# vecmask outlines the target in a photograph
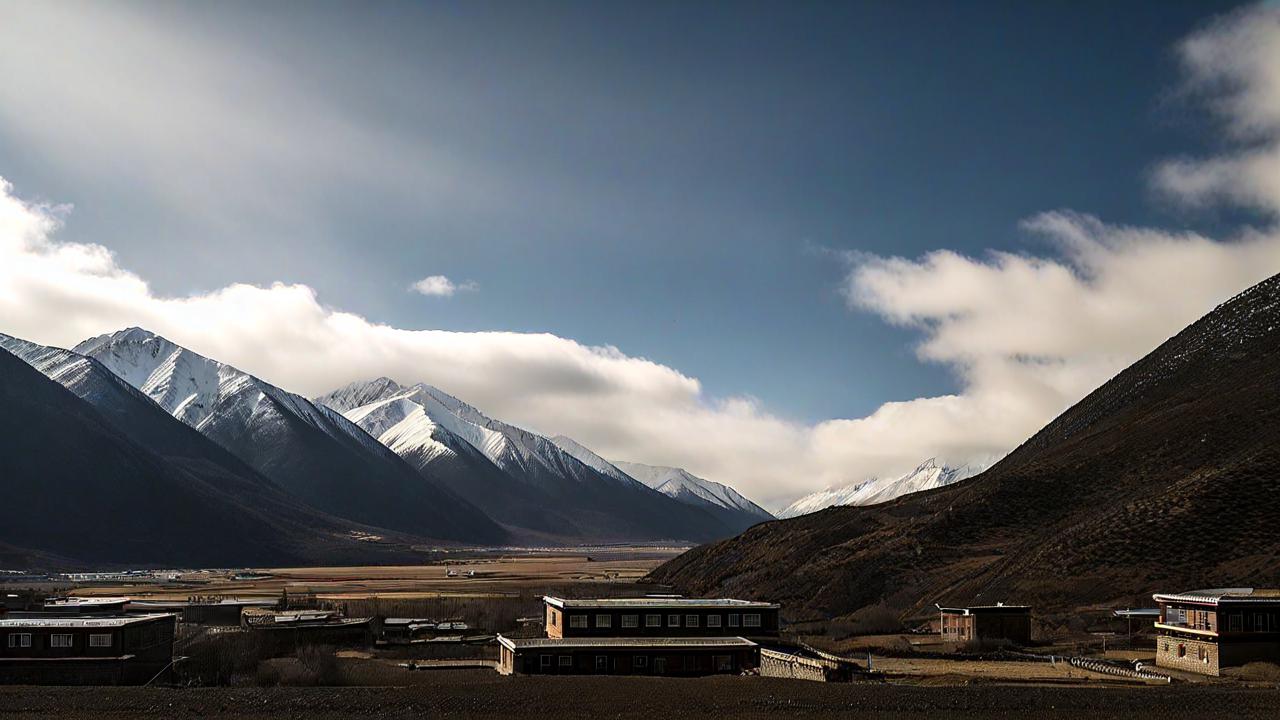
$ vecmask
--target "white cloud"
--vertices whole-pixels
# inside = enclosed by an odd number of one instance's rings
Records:
[[[99,245],[63,241],[56,236],[68,209],[22,202],[6,183],[0,187],[0,331],[60,346],[131,325],[140,325],[297,392],[314,395],[353,380],[382,375],[437,384],[496,416],[548,433],[569,434],[605,456],[683,466],[700,475],[733,484],[760,502],[776,506],[823,486],[903,472],[930,455],[955,463],[996,459],[1105,379],[1228,297],[1280,269],[1280,232],[1246,231],[1224,241],[1187,233],[1109,225],[1088,215],[1051,211],[1025,222],[1025,229],[1048,239],[1055,251],[1042,257],[998,252],[978,259],[940,250],[920,258],[854,257],[844,288],[851,307],[920,331],[919,358],[951,367],[961,382],[957,394],[887,403],[867,417],[802,424],[782,418],[748,397],[708,398],[697,379],[649,360],[547,334],[402,330],[325,306],[306,285],[237,285],[181,298],[158,293]],[[1280,136],[1279,77],[1265,68],[1280,31],[1271,10],[1255,9],[1263,30],[1241,30],[1250,16],[1236,16],[1196,36],[1191,73],[1238,52],[1262,57],[1231,62],[1249,82],[1222,88],[1208,98],[1223,112],[1230,137],[1250,147],[1273,147]],[[1207,189],[1184,194],[1189,201],[1267,199],[1280,209],[1280,195],[1262,171],[1230,180],[1230,193],[1213,173],[1195,180]],[[1197,160],[1198,169],[1239,157]]]
[[[473,291],[478,290],[478,284],[473,281],[467,281],[459,284],[454,282],[445,275],[433,275],[424,278],[411,285],[411,290],[427,296],[450,297],[460,291]]]
[[[1273,213],[1280,213],[1280,6],[1256,5],[1233,12],[1186,39],[1177,49],[1186,73],[1185,95],[1205,99],[1222,122],[1229,137],[1239,143],[1237,150],[1211,158],[1176,158],[1158,165],[1153,176],[1157,187],[1178,200],[1196,206],[1225,201],[1237,203]]]

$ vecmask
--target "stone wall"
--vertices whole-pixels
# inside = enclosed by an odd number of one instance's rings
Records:
[[[1217,643],[1176,637],[1168,635],[1158,635],[1157,640],[1156,665],[1160,667],[1216,676],[1220,674],[1220,666],[1219,649]]]
[[[759,672],[761,676],[821,681],[827,681],[827,667],[823,661],[771,650],[761,649]]]

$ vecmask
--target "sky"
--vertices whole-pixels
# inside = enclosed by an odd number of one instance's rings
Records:
[[[1280,17],[1274,6],[1202,2],[1116,3],[165,3],[0,2],[0,331],[66,347],[92,335],[136,324],[309,396],[377,374],[434,384],[501,418],[549,434],[568,434],[609,458],[686,467],[773,507],[820,488],[905,472],[933,455],[951,464],[989,464],[1106,379],[1223,300],[1280,269]]]

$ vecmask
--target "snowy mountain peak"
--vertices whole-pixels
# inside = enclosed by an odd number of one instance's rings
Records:
[[[678,499],[697,498],[706,503],[755,516],[763,520],[774,519],[770,513],[746,498],[729,486],[696,476],[681,468],[647,465],[638,463],[614,462],[616,466],[640,482],[664,494]]]
[[[919,464],[913,471],[897,478],[871,478],[851,485],[823,490],[801,498],[778,513],[778,518],[788,518],[815,512],[832,506],[851,506],[872,505],[891,500],[904,495],[945,486],[976,474],[977,470],[965,465],[958,468],[951,468],[938,462],[936,458],[931,458]]]
[[[322,396],[315,398],[315,402],[326,406],[341,413],[372,403],[387,399],[404,392],[406,388],[390,378],[384,376],[368,381],[356,381]]]
[[[631,484],[643,484],[638,479],[634,478],[614,464],[569,437],[562,435],[558,435],[551,438],[551,442],[567,453],[588,466],[603,474],[620,482]]]

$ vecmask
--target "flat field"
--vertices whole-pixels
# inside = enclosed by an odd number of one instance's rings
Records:
[[[654,547],[614,547],[579,551],[553,551],[533,553],[492,553],[467,555],[423,565],[394,566],[280,568],[245,570],[201,570],[182,572],[175,581],[128,584],[90,584],[74,590],[75,595],[124,596],[141,599],[184,599],[195,594],[246,597],[279,597],[284,590],[291,594],[314,594],[318,600],[342,600],[372,598],[395,600],[508,596],[533,590],[548,591],[576,585],[625,586],[636,582],[656,566],[680,553],[684,548]]]
[[[554,717],[560,720],[608,718],[770,718],[795,716],[809,718],[1028,718],[1049,717],[1076,720],[1196,718],[1200,720],[1274,718],[1279,695],[1275,689],[1177,686],[1167,687],[1077,687],[976,685],[935,687],[883,684],[830,684],[756,677],[717,677],[694,679],[619,677],[504,677],[489,671],[436,670],[416,672],[413,685],[400,687],[256,688],[205,688],[201,689],[0,687],[0,718],[68,717],[73,718],[305,718],[312,720],[353,717],[417,718],[422,717]]]

